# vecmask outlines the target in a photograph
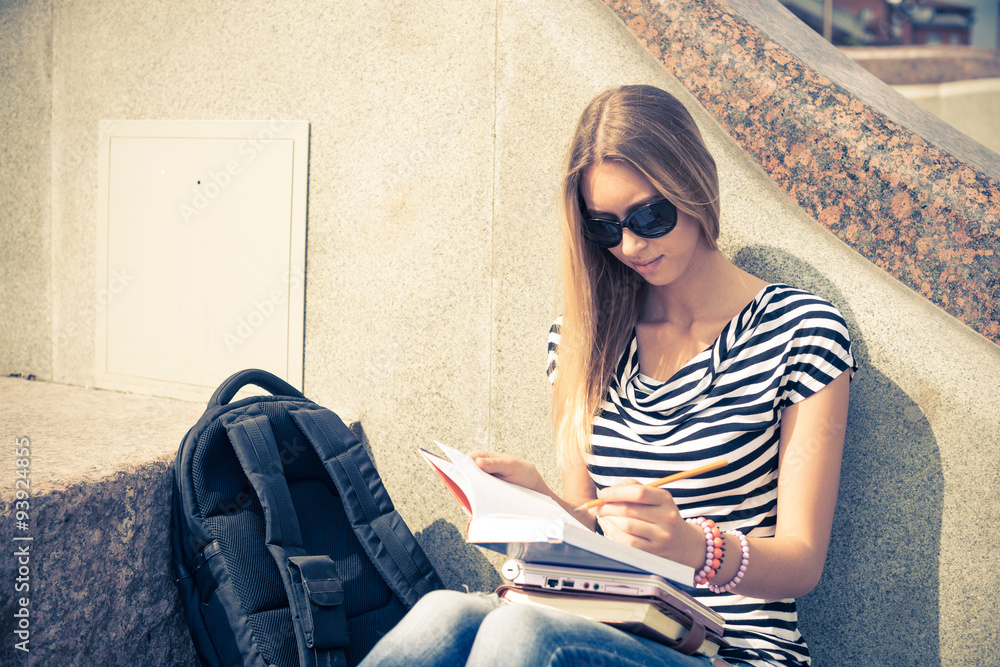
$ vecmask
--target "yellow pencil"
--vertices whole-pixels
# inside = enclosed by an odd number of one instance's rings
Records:
[[[675,481],[696,476],[709,471],[725,466],[727,463],[727,459],[720,459],[715,461],[693,469],[686,471],[679,472],[646,484],[645,486],[652,487],[660,487]],[[573,509],[577,511],[588,509],[602,505],[607,501],[600,499],[593,499]]]

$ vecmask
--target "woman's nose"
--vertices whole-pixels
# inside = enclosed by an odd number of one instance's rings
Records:
[[[621,248],[624,255],[629,256],[633,255],[642,250],[647,243],[646,239],[637,235],[628,229],[623,229],[622,234],[623,238]]]

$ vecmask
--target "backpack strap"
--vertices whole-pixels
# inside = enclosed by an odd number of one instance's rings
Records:
[[[266,415],[248,413],[231,413],[222,419],[238,459],[257,495],[263,508],[266,526],[265,543],[277,565],[289,601],[301,667],[346,667],[344,649],[348,643],[347,627],[343,588],[334,563],[328,555],[310,556],[302,547],[302,537],[273,432]]]
[[[338,488],[344,507],[361,544],[393,592],[410,608],[425,593],[442,586],[430,563],[395,508],[373,463],[359,440],[337,415],[328,410],[299,406],[287,411],[312,445]],[[385,557],[387,553],[396,568],[391,568]],[[406,544],[411,544],[413,549],[407,548]]]

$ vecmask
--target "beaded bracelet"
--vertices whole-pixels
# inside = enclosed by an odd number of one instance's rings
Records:
[[[701,527],[705,534],[705,553],[706,557],[704,566],[695,574],[694,584],[699,585],[707,583],[709,579],[715,576],[722,563],[723,553],[723,542],[720,531],[712,520],[701,517],[686,520],[687,522]]]
[[[737,537],[741,544],[742,557],[738,571],[731,581],[721,586],[712,584],[708,584],[708,589],[714,593],[722,593],[727,592],[737,586],[742,579],[746,571],[749,561],[749,556],[750,552],[746,536],[741,532],[737,530],[726,531],[726,533]]]

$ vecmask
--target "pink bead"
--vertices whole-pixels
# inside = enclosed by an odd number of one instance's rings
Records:
[[[736,587],[741,581],[746,571],[749,560],[749,545],[746,536],[739,531],[735,530],[725,531],[735,536],[740,540],[741,546],[741,562],[737,573],[732,580],[721,586],[719,586],[709,583],[707,588],[714,593],[724,593],[729,591]]]
[[[686,519],[686,521],[700,527],[704,531],[705,539],[705,563],[703,567],[697,571],[694,577],[694,585],[700,585],[705,583],[716,574],[715,570],[711,568],[715,564],[717,544],[719,532],[713,521],[698,517],[699,518]]]

